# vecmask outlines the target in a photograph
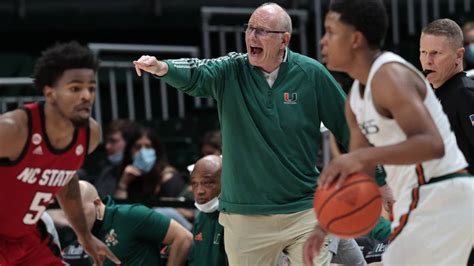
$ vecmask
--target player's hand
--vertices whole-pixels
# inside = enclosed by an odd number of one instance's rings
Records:
[[[162,71],[164,66],[162,65],[167,63],[162,62],[160,62],[155,58],[157,57],[146,55],[142,55],[138,60],[134,61],[133,62],[136,72],[138,76],[141,76],[141,72],[142,70],[148,72],[152,74],[158,74]]]
[[[83,239],[78,239],[85,252],[92,258],[95,266],[103,266],[103,259],[107,258],[117,265],[121,265],[121,261],[110,251],[108,247],[94,236],[90,234],[89,236]]]
[[[344,154],[334,159],[325,167],[321,173],[319,180],[319,185],[322,189],[326,189],[334,182],[336,182],[336,189],[339,189],[342,185],[347,177],[351,174],[358,172],[363,172],[365,166],[356,152],[351,152],[353,153]]]
[[[313,264],[314,258],[315,258],[320,255],[320,251],[325,241],[326,235],[327,237],[327,232],[318,225],[317,225],[309,237],[304,244],[303,253],[303,258],[305,266],[312,266]]]
[[[389,214],[392,214],[393,205],[395,202],[395,200],[392,192],[390,188],[386,183],[385,185],[379,188],[382,196],[385,211]]]

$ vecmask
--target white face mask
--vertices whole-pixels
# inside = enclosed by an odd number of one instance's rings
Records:
[[[204,204],[199,204],[196,202],[195,201],[195,206],[202,212],[207,213],[211,213],[217,210],[219,205],[219,202],[218,197],[214,197],[213,199]]]

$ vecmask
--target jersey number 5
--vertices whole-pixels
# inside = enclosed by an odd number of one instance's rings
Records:
[[[46,209],[46,207],[50,200],[52,199],[53,195],[52,193],[37,192],[34,197],[31,203],[28,213],[24,216],[23,221],[24,224],[29,224],[27,225],[36,224],[37,222],[40,218],[42,214]]]

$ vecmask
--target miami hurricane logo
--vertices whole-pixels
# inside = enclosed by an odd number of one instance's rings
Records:
[[[297,104],[297,93],[291,93],[291,97],[290,98],[290,93],[286,92],[285,91],[283,96],[284,100],[284,104]]]
[[[105,235],[105,241],[106,245],[110,247],[110,246],[114,246],[118,244],[119,242],[117,238],[117,235],[114,229],[111,229],[109,233]]]

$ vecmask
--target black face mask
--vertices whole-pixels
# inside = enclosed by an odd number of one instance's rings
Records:
[[[94,236],[98,237],[98,235],[103,224],[103,220],[98,220],[96,219],[92,228],[91,232]]]

